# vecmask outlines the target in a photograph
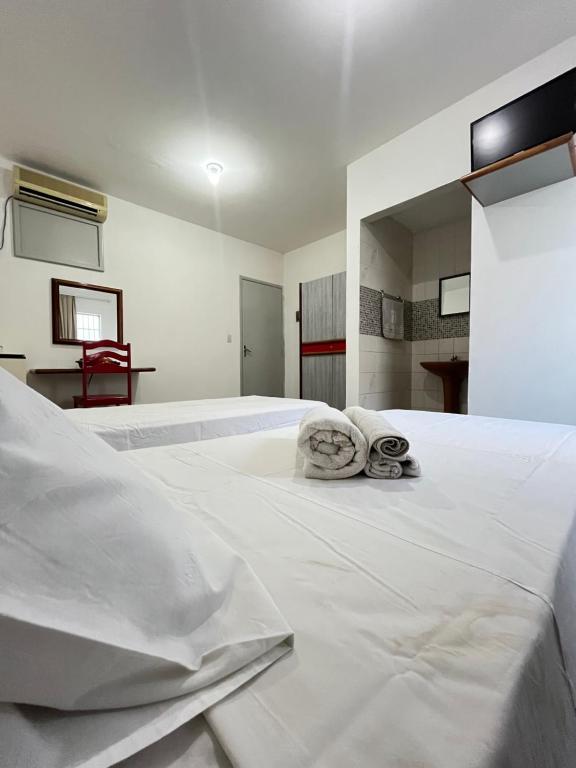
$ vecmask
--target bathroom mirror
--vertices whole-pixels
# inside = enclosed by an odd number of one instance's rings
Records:
[[[84,341],[92,341],[105,339],[123,343],[123,320],[122,291],[118,289],[63,280],[52,279],[52,339],[54,344],[80,345]]]
[[[442,278],[439,280],[440,316],[468,313],[470,309],[470,273],[465,273]]]

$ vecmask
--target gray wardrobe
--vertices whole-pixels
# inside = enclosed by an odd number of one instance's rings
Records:
[[[300,359],[301,397],[305,399],[321,400],[336,408],[343,409],[346,403],[346,380],[345,349],[346,327],[346,272],[300,284]]]

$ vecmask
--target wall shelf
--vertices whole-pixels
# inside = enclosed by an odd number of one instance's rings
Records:
[[[462,183],[482,206],[488,206],[517,196],[576,176],[576,144],[573,132],[518,153],[473,172],[461,178]]]

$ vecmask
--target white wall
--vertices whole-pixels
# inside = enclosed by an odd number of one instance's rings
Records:
[[[137,401],[149,402],[236,395],[240,394],[239,277],[243,275],[279,284],[283,281],[283,257],[278,253],[115,198],[109,198],[109,217],[104,226],[104,249],[105,271],[101,273],[12,257],[10,225],[6,233],[6,245],[0,253],[0,343],[6,352],[27,354],[28,367],[70,367],[79,356],[79,347],[55,346],[51,343],[50,278],[54,277],[120,288],[124,291],[124,337],[133,344],[133,359],[136,366],[157,366],[158,372],[139,375]],[[54,377],[35,377],[29,382],[58,401],[68,404],[72,393],[77,392],[78,383],[62,378],[57,392]],[[0,171],[0,204],[10,190],[11,172]],[[6,161],[0,163],[6,169],[12,166]],[[232,334],[232,343],[227,343],[227,334]]]
[[[469,386],[469,400],[474,413],[524,419],[576,424],[576,179],[572,179],[483,209],[478,204],[473,207],[472,247],[473,290],[472,295],[473,331],[470,341],[470,357],[475,363]]]
[[[312,280],[341,272],[346,270],[346,232],[342,231],[287,253],[284,256],[284,321],[285,343],[285,397],[299,397],[299,327],[294,315],[299,308],[299,283]]]
[[[358,330],[360,266],[360,220],[456,180],[470,171],[469,126],[472,121],[569,69],[576,64],[576,36],[563,43],[437,114],[348,166],[347,197],[347,263],[348,283],[347,398],[349,403],[358,402],[360,389],[359,336]],[[498,258],[491,254],[490,227],[480,223],[485,214],[473,205],[471,346],[470,351],[470,413],[510,413],[505,403],[511,403],[522,388],[522,405],[515,413],[526,418],[542,417],[542,386],[537,382],[542,373],[537,353],[523,360],[520,367],[516,356],[507,357],[507,353],[516,343],[517,329],[521,325],[528,334],[534,332],[552,339],[559,324],[567,323],[572,327],[573,301],[562,304],[555,302],[555,311],[534,313],[539,299],[522,289],[524,264],[530,262],[531,285],[548,283],[551,269],[550,250],[541,236],[533,243],[517,226],[517,217],[509,205],[500,222],[499,241],[495,246]],[[571,247],[573,234],[571,227],[562,218],[560,232],[553,235],[550,228],[547,192],[543,190],[534,197],[530,233],[548,231],[557,254]],[[505,321],[510,310],[505,308],[498,313],[502,320],[494,337],[488,339],[486,315],[494,311],[494,302],[480,286],[488,284],[489,280],[502,283],[505,294],[514,293],[515,323]],[[561,421],[572,420],[574,393],[565,391],[563,383],[556,381],[556,389],[547,396],[563,399],[547,414]],[[530,260],[517,260],[514,270],[503,257],[500,243],[513,240],[517,249],[531,254]],[[502,384],[497,398],[493,388],[491,396],[478,399],[487,375],[499,376]],[[572,197],[572,183],[565,183],[552,192],[563,212]],[[501,364],[499,370],[488,375],[497,359]],[[567,351],[556,349],[559,357]],[[557,275],[558,280],[566,279],[566,275]],[[515,205],[523,205],[520,197]]]
[[[412,301],[418,301],[439,298],[439,282],[440,278],[470,271],[471,259],[471,218],[468,217],[416,232],[413,238],[413,276]]]

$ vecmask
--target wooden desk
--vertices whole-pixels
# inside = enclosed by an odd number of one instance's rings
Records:
[[[74,397],[81,391],[81,375],[82,371],[78,366],[62,368],[35,368],[28,371],[27,383],[34,389],[47,398],[63,408],[71,407]],[[122,369],[111,373],[99,374],[91,374],[95,392],[106,394],[114,391],[115,382],[118,383],[118,375],[122,375]],[[138,383],[142,383],[139,377],[139,373],[151,373],[156,371],[156,367],[133,367],[131,371],[135,374],[132,379],[135,388]],[[126,376],[125,369],[123,375]]]
[[[58,375],[81,374],[82,370],[80,367],[74,367],[72,368],[45,368],[31,369],[29,373],[37,375]],[[155,372],[157,368],[153,367],[132,367],[132,373],[137,373]],[[110,372],[110,375],[114,375],[117,373],[125,373],[119,365],[119,370],[117,371]]]

